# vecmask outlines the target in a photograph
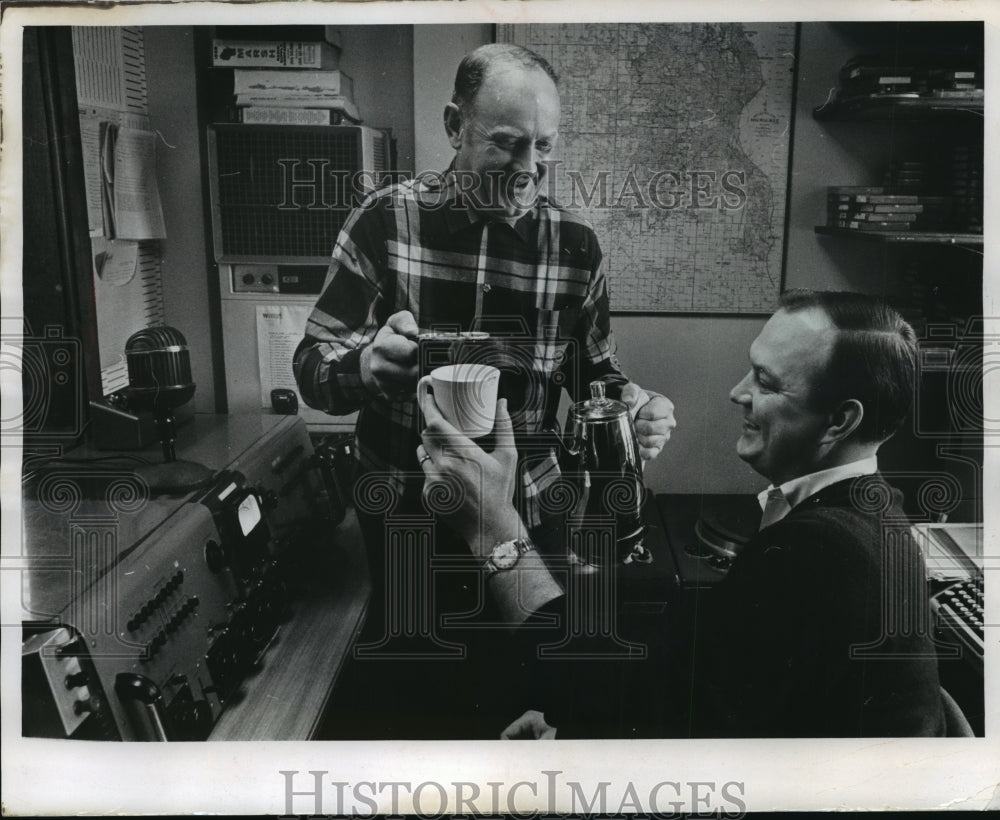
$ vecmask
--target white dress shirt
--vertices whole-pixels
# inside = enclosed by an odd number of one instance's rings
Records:
[[[878,469],[877,456],[873,455],[864,459],[812,473],[789,480],[778,487],[771,486],[757,495],[763,514],[760,529],[775,523],[783,518],[797,505],[817,492],[840,481],[876,473]]]

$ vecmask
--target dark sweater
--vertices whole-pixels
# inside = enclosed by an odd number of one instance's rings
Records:
[[[802,502],[781,521],[757,533],[734,562],[701,626],[703,650],[695,659],[693,681],[698,696],[691,726],[695,735],[784,737],[889,736],[943,735],[944,725],[935,651],[932,639],[924,562],[900,506],[901,495],[877,475],[836,483]]]
[[[877,475],[836,484],[803,501],[781,521],[761,531],[746,545],[693,623],[682,628],[677,618],[666,622],[673,641],[648,640],[649,656],[644,660],[583,662],[572,664],[529,660],[532,693],[562,736],[814,737],[943,735],[944,725],[934,647],[931,639],[924,563],[900,507],[901,496]],[[694,648],[693,657],[681,656],[663,646],[669,643]],[[678,636],[675,631],[690,628],[692,632]]]

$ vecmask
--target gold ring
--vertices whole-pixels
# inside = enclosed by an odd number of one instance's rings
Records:
[[[431,459],[430,455],[425,453],[422,457],[419,458],[419,465],[424,465],[422,464]]]

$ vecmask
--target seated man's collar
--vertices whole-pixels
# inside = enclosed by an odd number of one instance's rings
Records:
[[[872,475],[878,471],[877,454],[867,458],[815,472],[789,480],[778,487],[788,504],[789,511],[811,496],[823,489],[841,481],[866,475]],[[757,495],[762,511],[766,507],[768,494],[776,488],[772,485]]]

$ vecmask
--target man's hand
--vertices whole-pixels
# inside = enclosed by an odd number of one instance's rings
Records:
[[[664,396],[644,390],[633,382],[628,382],[622,390],[621,399],[630,409],[635,425],[641,458],[645,461],[655,458],[660,452],[676,426],[673,403]]]
[[[442,515],[469,546],[474,556],[483,559],[501,542],[527,537],[528,533],[513,504],[517,459],[512,426],[505,399],[498,400],[493,431],[496,443],[492,451],[487,452],[461,433],[443,417],[431,394],[421,388],[418,392],[418,402],[427,424],[416,452],[425,476],[424,497],[429,508],[433,509],[435,500],[442,501]],[[503,622],[514,630],[536,611],[564,593],[535,550],[525,553],[512,572],[496,572],[487,585]]]
[[[361,356],[361,377],[367,388],[377,395],[392,399],[414,393],[418,374],[417,347],[418,326],[412,314],[405,310],[394,314],[388,318],[386,325],[379,329],[373,341],[363,349]]]
[[[505,740],[528,739],[532,740],[545,739],[555,739],[557,729],[546,722],[543,713],[536,710],[528,710],[520,717],[515,720],[503,730],[500,737]]]
[[[517,457],[511,421],[505,399],[498,400],[494,430],[496,444],[492,452],[487,453],[448,422],[437,408],[432,395],[422,392],[417,398],[426,422],[417,451],[425,477],[424,498],[433,498],[436,484],[458,481],[462,496],[462,503],[456,511],[448,516],[448,520],[476,553],[481,555],[499,541],[522,536],[520,519],[513,505]]]

